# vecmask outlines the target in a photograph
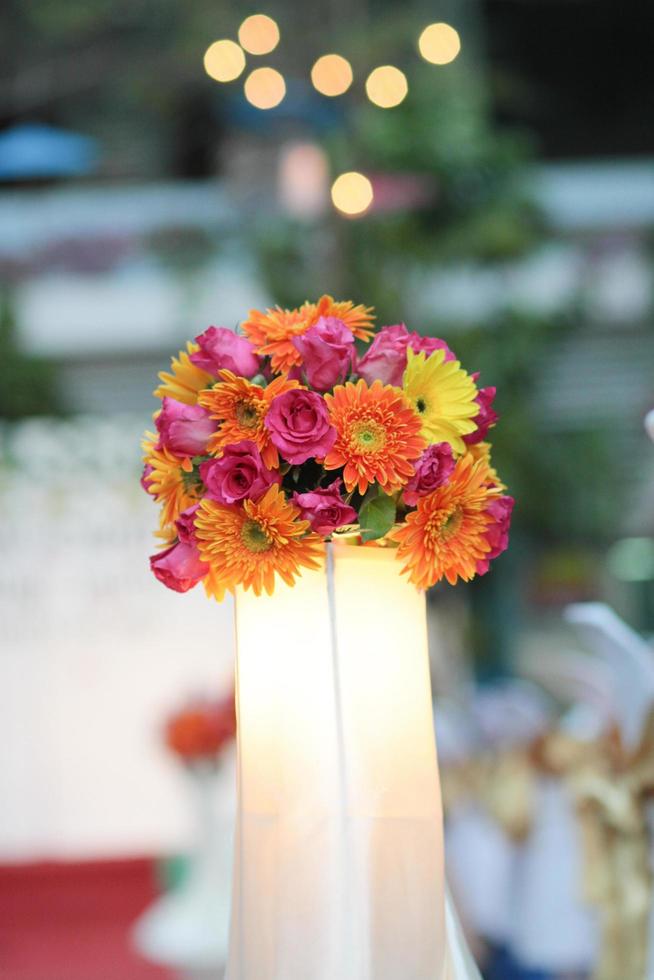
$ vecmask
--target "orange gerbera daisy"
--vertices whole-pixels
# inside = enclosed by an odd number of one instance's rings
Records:
[[[276,378],[265,388],[251,383],[227,370],[218,372],[222,381],[211,388],[201,392],[198,399],[199,404],[210,412],[211,418],[220,421],[219,430],[209,439],[208,450],[213,453],[219,452],[226,445],[248,439],[256,444],[267,468],[278,467],[279,459],[277,449],[271,442],[269,431],[263,423],[272,401],[276,396],[294,388],[301,387],[298,381],[289,381],[285,375]]]
[[[260,595],[264,589],[270,596],[273,592],[276,573],[291,587],[301,567],[318,568],[322,550],[322,540],[317,534],[306,534],[310,522],[299,519],[300,511],[295,505],[287,501],[283,492],[277,485],[272,485],[259,501],[246,500],[242,508],[227,507],[209,499],[203,500],[196,514],[195,523],[198,546],[203,560],[209,562],[216,580],[229,588],[239,585]]]
[[[450,481],[419,500],[416,511],[409,513],[404,524],[390,532],[389,537],[399,543],[397,558],[406,562],[402,570],[418,588],[426,589],[445,577],[453,586],[459,578],[468,581],[474,577],[478,561],[491,549],[485,531],[492,518],[487,512],[490,501],[501,494],[499,488],[489,486],[489,467],[483,460],[476,460],[468,453],[457,462]]]
[[[171,363],[171,373],[165,372],[158,373],[162,384],[152,393],[156,396],[162,398],[168,396],[189,405],[196,405],[199,391],[207,388],[212,376],[192,363],[189,355],[199,350],[199,345],[189,341],[187,345],[187,351],[180,351],[177,358],[173,357]]]
[[[423,423],[401,390],[377,380],[369,387],[362,378],[356,383],[336,386],[332,395],[325,395],[332,422],[338,433],[334,446],[325,458],[324,467],[328,470],[344,467],[343,477],[348,492],[356,488],[364,495],[369,484],[376,480],[387,493],[400,489],[414,473],[412,462],[420,456],[427,444],[420,432]]]
[[[144,479],[147,490],[162,506],[160,527],[166,532],[183,511],[197,502],[200,496],[200,487],[192,478],[192,465],[190,460],[178,457],[165,447],[155,449],[156,437],[148,433],[142,445],[145,451],[144,462],[153,469]],[[166,540],[166,534],[161,536]]]
[[[271,366],[274,372],[288,372],[293,367],[301,364],[301,356],[293,344],[293,339],[303,334],[321,317],[334,317],[339,319],[361,340],[370,340],[372,333],[372,308],[355,305],[351,301],[335,302],[331,296],[323,295],[317,303],[306,302],[298,309],[288,310],[277,307],[265,311],[251,310],[248,319],[242,325],[243,332],[254,345],[259,355],[271,357]]]

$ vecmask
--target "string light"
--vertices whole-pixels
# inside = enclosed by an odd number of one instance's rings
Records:
[[[286,86],[284,78],[278,70],[268,67],[262,67],[256,69],[249,74],[245,81],[244,88],[245,97],[255,107],[264,110],[272,109],[281,103],[286,93]]]
[[[213,42],[206,50],[203,61],[206,73],[215,80],[223,83],[231,81],[239,77],[245,68],[245,56],[240,46],[233,41],[225,39]]]
[[[348,60],[337,54],[325,54],[315,62],[311,71],[311,80],[317,91],[326,96],[334,97],[341,95],[349,89],[353,80],[353,74],[351,66]]]
[[[405,74],[394,66],[387,65],[376,68],[371,72],[366,81],[366,92],[371,102],[382,108],[392,108],[400,104],[406,96],[408,91],[408,84]]]
[[[349,216],[355,216],[363,214],[370,206],[373,200],[373,189],[370,180],[364,175],[358,172],[352,171],[340,175],[334,182],[331,189],[331,195],[334,206],[342,213]]]
[[[454,28],[445,22],[439,22],[428,25],[422,32],[418,41],[418,46],[420,53],[424,59],[433,64],[444,65],[451,63],[459,54],[461,47],[460,36]]]
[[[246,18],[242,23],[238,32],[239,41],[243,49],[252,55],[262,55],[267,54],[274,50],[280,41],[280,32],[277,23],[270,17],[264,14],[255,14]]]

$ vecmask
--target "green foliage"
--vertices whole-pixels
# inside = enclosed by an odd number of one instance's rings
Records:
[[[396,503],[394,498],[385,494],[380,488],[376,487],[367,494],[359,513],[359,519],[361,530],[361,537],[364,542],[375,540],[382,537],[391,530],[395,521],[396,511]]]

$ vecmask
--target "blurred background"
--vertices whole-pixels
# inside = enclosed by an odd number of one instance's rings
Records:
[[[223,897],[208,893],[197,865],[220,867],[227,882],[234,765],[228,738],[190,756],[166,744],[165,721],[187,703],[229,697],[233,668],[232,607],[167,592],[149,576],[155,509],[139,486],[139,438],[155,406],[150,392],[173,352],[211,324],[235,327],[251,307],[294,305],[325,293],[376,306],[379,321],[446,338],[467,368],[498,389],[493,461],[516,500],[511,547],[486,578],[430,595],[433,673],[445,784],[452,885],[485,978],[589,977],[642,980],[653,967],[619,960],[627,947],[645,947],[652,902],[646,779],[628,799],[641,867],[624,895],[589,899],[587,835],[565,767],[544,759],[543,740],[560,733],[588,747],[622,739],[632,691],[650,692],[654,622],[654,450],[642,423],[654,400],[654,135],[652,131],[654,10],[636,0],[358,0],[254,5],[226,0],[5,0],[0,11],[0,761],[0,976],[5,980],[99,980],[220,976],[220,953],[206,923],[228,916]],[[479,765],[512,803],[505,821],[477,779]],[[634,667],[623,698],[615,698],[617,654]],[[637,894],[638,910],[620,932],[606,923]],[[579,603],[611,606],[620,619],[588,617]],[[171,901],[133,931],[137,917],[162,894]],[[545,866],[552,879],[534,898],[529,889]],[[533,804],[517,827],[513,821],[527,792]],[[632,759],[626,749],[615,756],[621,775]],[[606,937],[630,935],[622,953]],[[645,721],[629,745],[645,744]]]

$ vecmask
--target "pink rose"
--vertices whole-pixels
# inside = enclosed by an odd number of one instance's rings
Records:
[[[211,420],[207,411],[201,407],[188,405],[167,396],[163,398],[162,409],[154,421],[160,436],[158,449],[163,446],[180,456],[192,456],[204,453],[209,439],[216,429],[216,423]]]
[[[303,493],[293,493],[292,501],[300,508],[302,519],[309,521],[313,531],[322,535],[329,535],[336,529],[345,525],[358,523],[358,515],[355,509],[348,505],[343,499],[340,492],[342,480],[338,479],[325,488]]]
[[[195,540],[194,520],[198,504],[182,512],[176,523],[179,541],[167,549],[150,557],[150,565],[155,577],[170,589],[183,593],[194,587],[207,573],[209,569],[208,563],[202,561]]]
[[[505,495],[493,500],[487,509],[487,513],[492,516],[493,522],[487,526],[485,534],[490,546],[490,551],[485,554],[483,558],[477,561],[477,574],[485,574],[489,569],[490,562],[504,552],[508,546],[511,517],[515,501],[511,496]]]
[[[260,369],[259,360],[255,353],[254,346],[244,337],[238,335],[228,328],[211,326],[203,333],[194,339],[201,349],[190,355],[190,360],[197,366],[211,374],[217,376],[220,370],[227,369],[239,376],[251,378],[258,373]]]
[[[178,592],[183,593],[194,587],[208,572],[208,564],[200,560],[199,551],[194,545],[178,542],[164,551],[150,557],[150,566],[156,578],[169,588]]]
[[[207,489],[207,497],[227,505],[246,499],[258,500],[273,483],[281,483],[280,473],[266,469],[256,444],[246,440],[226,446],[220,458],[207,461],[200,465],[200,475]]]
[[[489,430],[497,421],[499,417],[492,407],[492,404],[496,394],[496,387],[486,387],[479,390],[475,400],[480,407],[477,415],[473,421],[477,424],[477,429],[473,432],[463,436],[464,442],[468,445],[473,445],[483,441]]]
[[[357,367],[357,374],[361,377],[370,385],[378,378],[382,383],[398,386],[402,385],[402,378],[406,365],[409,334],[404,324],[400,324],[385,327],[375,336],[365,354],[359,361]]]
[[[195,504],[182,512],[175,523],[180,541],[189,544],[196,544],[195,516],[200,504]]]
[[[301,389],[295,389],[274,397],[265,419],[265,424],[271,434],[271,440],[287,462],[294,464],[300,464],[313,457],[323,459],[332,447],[336,439],[336,430],[330,423],[327,407],[324,398],[318,393]]]
[[[450,445],[445,442],[429,445],[415,464],[415,473],[405,486],[403,494],[403,501],[408,506],[415,506],[419,498],[428,494],[448,481],[455,467],[455,462]]]
[[[321,392],[329,390],[336,384],[343,381],[351,369],[355,350],[353,334],[341,320],[335,317],[320,317],[312,327],[302,335],[292,341],[302,357],[302,366],[308,382],[312,387]]]
[[[363,358],[358,362],[357,372],[369,385],[379,378],[383,383],[401,387],[403,374],[407,363],[407,349],[411,348],[414,352],[425,352],[427,356],[437,350],[445,350],[445,361],[456,360],[455,356],[444,340],[437,338],[422,336],[415,332],[409,333],[404,323],[383,328],[375,337]]]
[[[439,338],[420,335],[416,332],[412,332],[409,336],[409,341],[408,346],[416,353],[423,352],[428,356],[437,350],[445,350],[444,362],[453,361],[457,359],[455,354],[451,350],[446,342]]]

